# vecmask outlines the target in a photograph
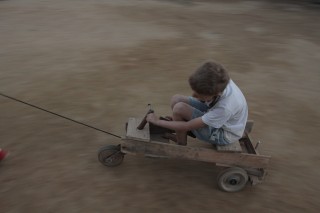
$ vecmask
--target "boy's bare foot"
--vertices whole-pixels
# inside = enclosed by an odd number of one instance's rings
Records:
[[[164,133],[163,137],[170,140],[175,141],[173,142],[177,143],[177,140],[176,135],[168,132]]]
[[[179,143],[177,140],[177,138],[175,134],[169,133],[165,133],[163,137],[172,141],[176,144],[179,145],[185,146],[188,144],[186,143]]]

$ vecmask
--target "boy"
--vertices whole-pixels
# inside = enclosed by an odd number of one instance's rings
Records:
[[[173,130],[175,130],[178,145],[187,145],[187,132],[190,131],[199,139],[217,145],[225,145],[236,142],[242,137],[245,127],[248,115],[248,107],[244,96],[240,90],[230,78],[226,70],[220,64],[213,62],[206,62],[189,77],[189,84],[193,92],[192,97],[178,95],[174,95],[171,100],[172,116],[172,121],[160,120],[153,112],[147,116],[147,121],[155,125]]]

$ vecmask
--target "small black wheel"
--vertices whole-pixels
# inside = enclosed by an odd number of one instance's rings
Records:
[[[98,158],[100,162],[104,165],[109,167],[113,167],[117,166],[121,164],[124,158],[124,154],[121,151],[120,145],[108,145],[104,147],[103,147],[98,150]]]
[[[245,186],[248,180],[248,176],[247,172],[243,169],[238,167],[233,167],[223,170],[218,176],[218,187],[222,190],[226,192],[237,192],[243,189]]]

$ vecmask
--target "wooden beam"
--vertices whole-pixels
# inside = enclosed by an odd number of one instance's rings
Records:
[[[242,152],[242,148],[239,142],[236,142],[231,144],[225,145],[217,145],[217,151],[226,152]],[[248,135],[252,130],[254,122],[253,120],[248,120],[246,123],[245,130],[243,136],[244,137],[248,137]]]
[[[252,130],[254,123],[254,121],[253,120],[249,120],[246,122],[245,131],[248,135]]]
[[[270,156],[257,155],[253,154],[241,153],[226,153],[218,152],[213,149],[204,148],[200,147],[192,147],[170,144],[165,144],[157,142],[148,142],[138,141],[127,139],[123,139],[121,146],[121,151],[124,153],[139,154],[161,156],[167,156],[171,158],[176,158],[194,160],[214,163],[218,163],[231,165],[236,166],[256,168],[265,168],[269,165]]]
[[[222,152],[242,152],[242,149],[240,144],[238,140],[237,142],[231,143],[233,144],[223,145],[217,145],[217,147],[216,145],[217,151]]]

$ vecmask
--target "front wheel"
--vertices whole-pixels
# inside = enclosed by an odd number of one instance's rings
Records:
[[[245,186],[248,180],[248,176],[247,172],[243,169],[238,167],[234,167],[226,169],[225,170],[221,172],[218,176],[218,187],[222,190],[228,192],[236,192],[242,190]]]
[[[120,165],[123,161],[124,157],[124,155],[121,151],[120,145],[108,145],[104,147],[103,147],[98,150],[98,159],[104,166],[113,167]]]

